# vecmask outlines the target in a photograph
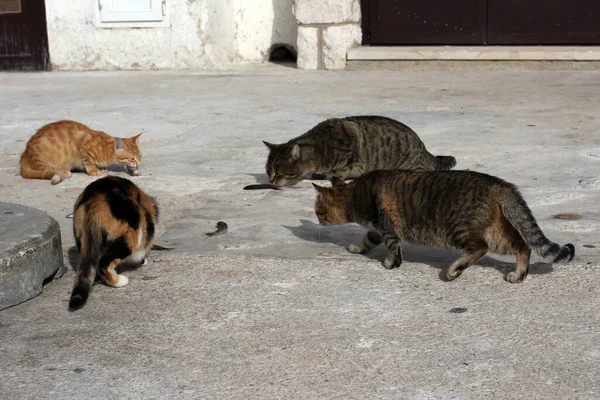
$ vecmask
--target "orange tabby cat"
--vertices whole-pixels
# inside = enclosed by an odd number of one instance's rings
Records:
[[[52,184],[57,184],[70,177],[72,170],[84,170],[89,175],[95,176],[104,173],[109,166],[119,164],[125,166],[131,175],[138,175],[137,168],[141,161],[141,153],[136,142],[141,134],[130,138],[117,138],[100,131],[96,131],[78,122],[66,120],[62,120],[44,126],[28,141],[25,152],[21,155],[20,164],[22,177],[32,179],[50,179]]]

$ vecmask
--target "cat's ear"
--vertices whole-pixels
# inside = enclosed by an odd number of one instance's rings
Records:
[[[141,132],[137,135],[132,137],[131,139],[133,139],[134,143],[136,143],[138,138],[144,133],[142,132]]]
[[[293,161],[298,160],[300,156],[300,146],[297,144],[295,144],[292,148],[291,153],[290,151],[290,156]]]
[[[320,196],[324,197],[328,200],[332,200],[333,198],[333,193],[332,193],[330,188],[323,187],[311,182],[315,189],[316,189]]]
[[[278,146],[277,145],[264,141],[263,142],[265,145],[269,150],[273,150],[273,149]]]
[[[121,138],[116,137],[114,141],[114,144],[115,150],[124,150],[125,147],[123,142]]]
[[[312,183],[313,187],[321,194],[324,194],[328,192],[328,189],[324,187],[318,185],[314,183]]]
[[[324,187],[311,182],[319,194],[326,195],[331,195],[330,191],[329,193],[329,188]]]
[[[346,185],[345,181],[342,180],[335,176],[333,176],[332,179],[332,187],[346,186]]]

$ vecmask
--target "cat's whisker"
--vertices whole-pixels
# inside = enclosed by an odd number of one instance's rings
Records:
[[[312,233],[310,239],[312,240],[315,235],[319,229],[319,224],[316,224],[313,228]]]

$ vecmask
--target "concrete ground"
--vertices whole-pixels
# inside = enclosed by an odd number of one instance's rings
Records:
[[[67,265],[77,260],[69,215],[76,197],[94,178],[79,173],[56,187],[45,181],[23,180],[18,174],[18,158],[30,136],[41,126],[57,119],[74,119],[117,136],[131,136],[143,130],[141,176],[132,179],[160,202],[162,214],[157,243],[177,250],[151,253],[149,266],[126,272],[131,284],[119,289],[96,285],[85,308],[73,314],[66,310],[74,272],[47,285],[39,297],[0,312],[0,392],[5,399],[110,398],[474,398],[591,399],[600,398],[600,300],[599,295],[600,201],[600,71],[306,72],[276,65],[236,71],[208,72],[147,72],[0,74],[0,201],[15,202],[43,209],[60,222]],[[365,230],[352,225],[319,228],[312,207],[316,195],[308,181],[282,191],[243,191],[243,185],[266,181],[264,168],[267,152],[260,139],[280,143],[301,134],[326,117],[377,113],[400,120],[415,129],[433,154],[456,156],[459,168],[495,174],[519,186],[546,235],[558,243],[574,242],[577,256],[569,265],[550,265],[534,255],[529,277],[521,284],[507,284],[501,277],[514,266],[512,258],[489,255],[451,284],[437,276],[457,254],[406,244],[404,265],[392,272],[382,269],[382,248],[367,257],[346,253],[344,246],[359,239]],[[213,238],[203,237],[221,219],[229,224],[229,233]]]

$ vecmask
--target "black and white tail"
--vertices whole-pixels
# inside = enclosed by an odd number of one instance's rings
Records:
[[[549,240],[543,233],[538,225],[525,201],[515,188],[506,198],[500,200],[501,209],[504,215],[515,229],[518,231],[529,247],[536,251],[540,256],[547,258],[551,258],[552,262],[569,261],[573,259],[575,250],[573,245],[569,243],[562,246]]]
[[[100,257],[100,251],[102,247],[102,233],[97,229],[87,227],[80,251],[81,251],[79,264],[77,271],[74,285],[69,302],[69,307],[70,311],[78,310],[84,306],[88,298],[96,277],[98,269]]]
[[[436,170],[449,170],[455,167],[457,162],[456,161],[455,157],[451,156],[435,156],[436,160]]]

